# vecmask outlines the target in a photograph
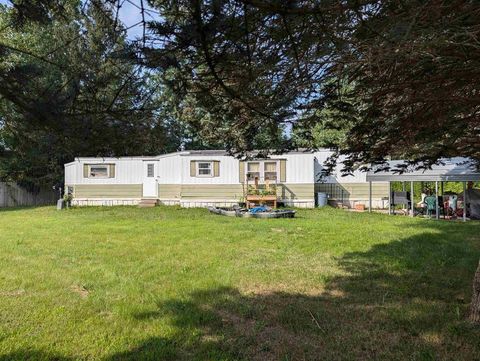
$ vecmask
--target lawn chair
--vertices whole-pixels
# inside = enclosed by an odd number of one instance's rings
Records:
[[[434,196],[427,196],[424,201],[425,201],[427,212],[426,212],[428,217],[429,216],[431,217],[434,212],[436,212],[436,208],[437,198]]]
[[[404,208],[408,210],[411,207],[410,192],[391,192],[391,206],[395,214],[395,206],[401,205],[405,207]]]

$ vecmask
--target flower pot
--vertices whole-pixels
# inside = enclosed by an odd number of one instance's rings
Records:
[[[365,205],[363,204],[356,204],[355,206],[355,210],[360,211],[365,211]]]

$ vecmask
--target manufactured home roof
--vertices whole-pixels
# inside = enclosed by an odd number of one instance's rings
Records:
[[[432,169],[422,169],[416,170],[412,167],[405,172],[400,174],[394,170],[406,162],[401,160],[387,162],[390,170],[386,171],[375,171],[375,170],[367,172],[366,179],[368,181],[454,181],[480,181],[480,172],[474,165],[472,161],[467,158],[454,158],[450,159],[443,159],[441,164],[432,166]]]
[[[227,151],[223,150],[188,150],[190,151],[186,151],[181,155],[184,156],[196,155],[203,156],[203,155],[210,156],[227,156],[229,155]]]
[[[72,164],[79,161],[103,161],[103,162],[123,160],[157,160],[161,158],[170,157],[176,155],[182,155],[187,153],[189,152],[182,151],[178,151],[180,152],[176,152],[164,154],[156,156],[135,156],[113,157],[76,157],[74,161],[69,163],[64,164],[67,165]]]
[[[177,155],[184,156],[231,156],[226,150],[185,150],[171,153],[163,154],[156,156],[136,156],[114,157],[76,157],[74,161],[65,164],[65,166],[72,164],[76,162],[94,162],[99,161],[104,162],[124,160],[156,160]],[[282,154],[271,154],[273,156],[280,156],[284,154],[313,154],[313,150],[303,149],[299,149],[282,153]],[[319,149],[319,151],[324,151],[327,149]],[[254,153],[258,151],[253,151],[250,153]]]
[[[229,156],[230,154],[225,150],[187,150],[182,153],[183,156],[195,155],[204,156],[202,155],[211,156]],[[296,150],[293,150],[284,152],[280,154],[270,153],[270,155],[274,156],[288,154],[312,154],[313,152],[312,150],[304,149],[300,149]],[[255,150],[246,153],[250,153],[254,154],[260,152],[259,150]]]

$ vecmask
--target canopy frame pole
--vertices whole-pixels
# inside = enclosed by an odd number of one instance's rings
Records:
[[[435,192],[436,202],[435,201],[436,208],[436,218],[438,221],[439,217],[439,212],[438,195],[438,181],[435,181]]]
[[[444,204],[444,182],[442,181],[440,181],[440,190],[442,203],[443,215],[444,219],[446,219],[446,212]]]
[[[369,181],[369,213],[373,212],[372,211],[372,181]]]
[[[467,206],[466,199],[467,201],[466,190],[466,183],[465,181],[461,184],[463,184],[463,222],[466,222],[466,214]]]
[[[414,183],[415,182],[411,181],[410,188],[411,196],[410,194],[411,206],[411,217],[414,217]]]
[[[389,182],[388,202],[389,202],[388,207],[389,207],[388,210],[389,215],[393,214],[392,213],[392,208],[391,203],[392,199],[391,190],[391,181],[389,181]]]

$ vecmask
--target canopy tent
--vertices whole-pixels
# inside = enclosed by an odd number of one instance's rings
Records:
[[[371,212],[371,186],[372,182],[389,182],[391,188],[391,182],[411,182],[411,190],[410,194],[411,200],[411,215],[414,216],[413,187],[414,182],[435,182],[435,194],[438,195],[438,183],[447,182],[463,182],[463,186],[464,202],[466,203],[468,192],[465,192],[466,188],[466,182],[475,181],[480,181],[480,170],[476,168],[474,162],[467,158],[453,158],[449,159],[442,159],[440,164],[432,166],[431,169],[416,169],[412,166],[409,166],[407,162],[401,160],[388,162],[385,166],[379,167],[368,172],[365,179],[370,183],[369,206]],[[438,203],[437,201],[436,217],[439,218]],[[389,213],[391,213],[391,202],[389,202]],[[466,221],[466,212],[463,212],[463,217]],[[391,197],[391,190],[388,196]]]

